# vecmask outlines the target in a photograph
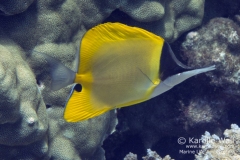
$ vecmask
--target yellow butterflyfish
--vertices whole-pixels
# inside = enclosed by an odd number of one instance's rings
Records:
[[[69,122],[77,122],[98,116],[110,110],[133,105],[153,98],[167,91],[176,85],[189,78],[195,75],[216,69],[214,66],[172,74],[174,69],[173,65],[177,65],[185,69],[191,69],[178,61],[171,49],[169,44],[162,38],[152,33],[140,28],[132,27],[119,23],[105,23],[97,26],[87,31],[83,37],[80,45],[79,58],[79,65],[77,73],[71,70],[53,58],[44,54],[45,58],[51,65],[52,89],[57,90],[74,83],[82,85],[81,92],[73,88],[68,100],[67,99],[64,115],[64,119]]]

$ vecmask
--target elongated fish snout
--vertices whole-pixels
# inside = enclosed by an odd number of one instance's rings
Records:
[[[163,81],[162,80],[161,84],[157,87],[156,88],[151,96],[151,98],[153,98],[169,90],[176,85],[193,76],[206,72],[211,71],[216,69],[214,64],[213,66],[198,69],[190,70],[192,71],[187,71],[180,73],[174,75],[169,77]]]

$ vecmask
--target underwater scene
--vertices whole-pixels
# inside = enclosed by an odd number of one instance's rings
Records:
[[[240,0],[61,0],[0,0],[0,160],[240,160]]]

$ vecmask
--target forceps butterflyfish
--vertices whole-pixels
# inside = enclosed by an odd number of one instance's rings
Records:
[[[80,44],[79,58],[79,64],[77,72],[71,70],[52,57],[43,54],[44,57],[51,66],[51,76],[52,80],[51,89],[57,90],[74,83],[81,84],[82,88],[80,92],[73,88],[66,103],[64,114],[64,119],[69,122],[77,122],[98,116],[112,109],[130,106],[153,98],[167,91],[176,85],[189,78],[198,74],[209,71],[214,70],[215,66],[191,70],[174,74],[171,74],[171,66],[176,64],[182,68],[189,69],[189,68],[177,60],[169,45],[163,38],[143,29],[135,27],[131,27],[120,23],[105,23],[92,28],[85,33]],[[167,63],[170,58],[173,63]]]

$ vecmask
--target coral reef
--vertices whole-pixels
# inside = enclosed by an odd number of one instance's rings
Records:
[[[225,125],[220,122],[224,121],[227,122],[227,113],[226,102],[220,97],[210,95],[206,95],[202,96],[198,96],[194,97],[189,100],[188,103],[183,103],[180,101],[181,108],[182,112],[181,120],[184,124],[184,129],[189,132],[191,130],[192,135],[196,129],[196,131],[195,135],[199,135],[199,129],[200,125],[203,128],[207,129],[207,128],[212,130],[213,129],[216,135],[217,133],[221,134],[222,130]]]
[[[55,92],[50,90],[50,79],[48,75],[48,66],[46,62],[40,54],[35,54],[35,52],[42,52],[56,58],[68,67],[76,71],[77,67],[76,51],[79,46],[81,38],[88,29],[104,21],[115,10],[119,10],[129,16],[130,18],[127,24],[142,27],[164,37],[169,41],[175,41],[182,33],[200,25],[203,17],[204,9],[204,0],[183,0],[161,1],[146,0],[132,1],[129,0],[119,1],[74,0],[21,0],[17,1],[9,0],[0,2],[0,75],[1,81],[0,86],[0,93],[1,97],[0,104],[0,159],[99,159],[104,159],[104,152],[101,146],[103,141],[112,131],[116,124],[116,119],[114,111],[105,114],[99,117],[82,122],[76,123],[66,123],[62,117],[65,102],[70,92],[72,85]],[[125,122],[128,121],[127,125],[133,132],[138,133],[142,138],[146,148],[153,145],[161,138],[166,135],[175,136],[182,134],[188,134],[187,129],[183,126],[184,122],[189,121],[187,125],[198,129],[198,121],[202,124],[211,123],[221,119],[223,114],[215,110],[210,105],[205,107],[207,114],[212,118],[207,118],[194,119],[191,114],[195,114],[195,110],[187,105],[178,101],[179,97],[175,99],[175,92],[181,92],[183,87],[172,91],[159,99],[155,99],[148,103],[144,103],[137,107],[124,111],[120,111],[120,115],[126,111]],[[236,47],[234,42],[239,43],[235,36],[235,32],[232,32],[232,39],[227,40],[233,43],[231,47]],[[195,98],[191,105],[196,106],[200,101]],[[176,105],[184,110],[180,112]],[[147,108],[147,112],[142,108]]]
[[[151,150],[152,149],[147,149],[147,156],[143,157],[143,160],[173,160],[175,159],[170,159],[172,158],[168,155],[163,158],[160,157],[156,152]]]
[[[0,139],[0,159],[48,159],[52,158],[61,159],[97,159],[104,159],[104,152],[100,145],[105,137],[112,131],[115,126],[115,113],[111,112],[94,119],[88,121],[71,124],[65,123],[62,117],[65,102],[70,92],[71,87],[67,87],[61,90],[54,92],[49,90],[50,80],[48,74],[48,67],[45,60],[33,51],[43,52],[52,56],[58,59],[67,66],[72,69],[76,68],[75,54],[82,36],[86,30],[83,24],[90,27],[101,22],[103,18],[95,16],[94,21],[91,20],[91,14],[84,18],[83,14],[89,13],[84,10],[93,7],[93,3],[82,1],[50,1],[40,0],[28,5],[28,9],[23,12],[18,14],[10,12],[12,8],[5,7],[4,13],[8,14],[17,14],[11,16],[1,16],[0,21],[0,25],[1,63],[1,96],[3,97],[1,101],[1,117],[0,134],[2,135]],[[86,6],[79,12],[78,6]],[[13,6],[9,1],[8,5]],[[48,108],[46,112],[46,105]]]
[[[103,115],[90,120],[76,123],[68,123],[62,119],[64,108],[60,107],[52,107],[47,109],[49,120],[49,151],[52,159],[72,159],[76,160],[85,159],[94,159],[99,160],[104,159],[104,151],[101,146],[104,139],[110,134],[112,130],[115,126],[115,115],[114,111],[109,112]]]
[[[162,3],[154,1],[143,1],[143,0],[134,2],[126,0],[124,1],[101,1],[101,3],[93,0],[85,1],[80,0],[76,1],[64,1],[48,0],[50,1],[38,0],[31,4],[26,11],[16,16],[1,17],[1,23],[0,28],[7,33],[9,37],[21,45],[25,49],[32,49],[38,44],[55,42],[56,43],[68,43],[80,36],[79,30],[83,32],[92,27],[100,23],[111,14],[114,10],[119,9],[140,22],[152,21],[147,26],[143,27],[153,32],[166,38],[167,40],[172,41],[179,37],[182,33],[200,25],[203,17],[204,9],[204,0],[181,0],[167,1]],[[6,13],[11,12],[7,10]],[[139,26],[141,23],[139,25],[135,24],[135,26]]]
[[[0,4],[0,15],[8,15],[6,16],[18,14],[25,11],[34,1],[35,0],[20,0],[16,1],[12,0],[7,0],[9,1],[1,1]]]
[[[151,150],[152,149],[147,149],[147,156],[141,158],[144,160],[173,160],[175,159],[170,159],[172,158],[168,155],[163,158],[160,157],[156,152]],[[137,160],[137,155],[130,152],[130,153],[125,156],[124,159],[125,160]]]
[[[27,64],[22,58],[20,48],[16,47],[14,44],[9,42],[8,46],[4,45],[0,45],[0,77],[1,81],[0,86],[0,93],[1,97],[0,104],[0,158],[11,159],[44,159],[44,157],[47,157],[48,151],[48,142],[47,138],[48,120],[46,112],[46,108],[36,83],[35,77],[31,70]],[[27,154],[21,154],[23,153],[29,153]]]
[[[240,95],[239,87],[240,79],[239,74],[240,76],[239,69],[240,59],[238,55],[240,47],[240,27],[230,19],[220,18],[215,18],[210,21],[206,26],[201,29],[197,31],[191,32],[187,35],[186,41],[182,45],[182,49],[184,53],[184,56],[188,57],[188,65],[196,68],[204,66],[212,65],[214,63],[217,67],[217,71],[207,73],[208,77],[210,77],[212,85],[223,88],[224,92],[229,94],[236,95]]]
[[[145,103],[140,104],[135,107],[131,107],[122,109],[120,113],[124,116],[119,116],[119,127],[120,131],[125,131],[124,127],[128,129],[132,132],[140,135],[144,144],[145,148],[150,148],[155,144],[162,138],[166,136],[195,135],[199,135],[203,130],[207,129],[215,133],[221,133],[224,128],[226,127],[227,123],[226,106],[224,101],[219,97],[214,97],[205,93],[207,92],[205,91],[200,92],[187,98],[187,95],[183,95],[177,96],[177,94],[184,90],[181,88],[186,85],[180,85],[171,91],[163,95],[160,95],[159,98],[154,99]],[[196,90],[198,89],[190,87],[185,89],[191,89]],[[180,96],[185,96],[183,102],[180,97]],[[198,81],[192,83],[193,85],[198,83]],[[205,94],[205,97],[200,95]]]
[[[240,159],[240,129],[237,124],[232,124],[231,127],[231,129],[228,129],[224,131],[224,138],[221,138],[215,134],[211,135],[206,130],[205,135],[202,136],[201,140],[203,143],[202,148],[197,155],[195,155],[196,160],[201,160],[220,159],[228,159],[235,160]]]
[[[130,152],[130,153],[125,156],[124,159],[125,160],[137,160],[137,155]]]
[[[182,34],[187,31],[200,25],[201,24],[204,12],[204,0],[184,0],[162,1],[158,1],[148,0],[150,1],[141,0],[136,2],[126,0],[124,1],[120,1],[111,5],[117,6],[118,9],[129,16],[130,16],[130,19],[122,20],[123,22],[134,26],[138,26],[146,29],[158,35],[160,35],[170,42],[175,40]],[[119,21],[119,16],[117,15],[118,19],[114,19],[115,21]],[[142,23],[144,22],[152,22],[150,23]],[[119,11],[117,14],[120,14]]]

